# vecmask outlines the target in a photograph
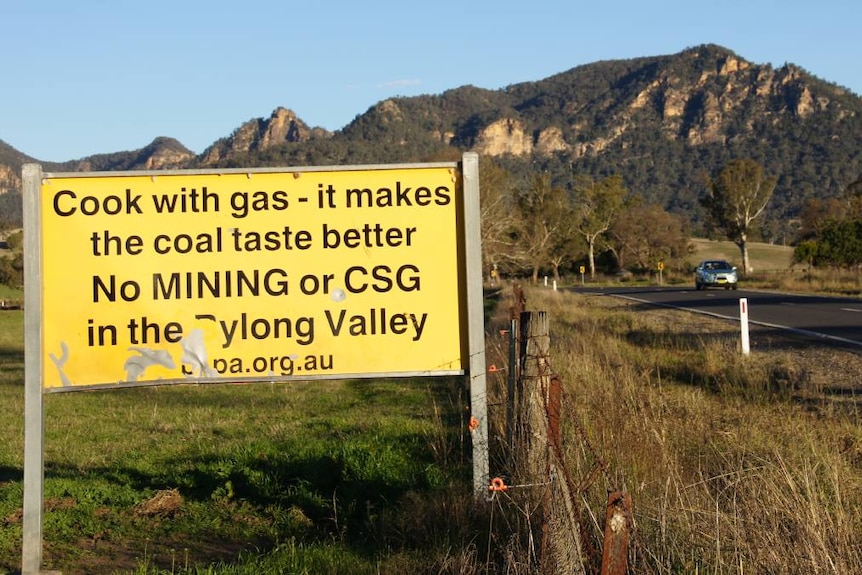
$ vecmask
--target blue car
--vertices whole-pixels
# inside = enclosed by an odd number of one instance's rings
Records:
[[[721,287],[737,290],[738,280],[737,268],[723,260],[707,260],[700,263],[695,270],[695,284],[697,291],[709,287]]]

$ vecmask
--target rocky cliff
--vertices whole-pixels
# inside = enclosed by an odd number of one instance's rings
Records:
[[[299,143],[308,141],[314,138],[325,138],[329,136],[329,132],[320,128],[310,128],[289,109],[279,107],[266,119],[260,118],[246,122],[236,129],[231,136],[221,139],[204,151],[200,159],[201,165],[214,165],[226,160],[251,152],[258,152],[287,143]]]
[[[820,82],[814,85],[810,76],[791,64],[774,71],[769,65],[754,65],[723,49],[707,46],[686,51],[674,60],[652,63],[635,74],[609,83],[605,92],[586,102],[569,101],[561,104],[560,124],[545,127],[533,126],[539,114],[516,102],[510,115],[499,118],[478,129],[471,146],[484,155],[566,155],[573,159],[600,154],[609,147],[618,144],[625,147],[627,135],[658,125],[662,137],[694,146],[712,143],[727,145],[735,137],[752,135],[758,123],[777,123],[780,118],[804,119],[833,110],[841,120],[859,116],[858,98],[839,87]],[[856,100],[856,106],[847,107],[837,100],[848,97]]]
[[[0,195],[15,190],[20,190],[21,184],[20,174],[10,166],[0,165]]]

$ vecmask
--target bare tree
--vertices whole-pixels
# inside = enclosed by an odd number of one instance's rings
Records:
[[[758,163],[750,159],[741,159],[729,161],[709,184],[707,195],[701,199],[701,204],[707,209],[710,216],[719,229],[739,247],[742,256],[743,274],[747,274],[750,270],[747,246],[748,236],[752,226],[752,222],[762,214],[771,198],[777,180],[773,177],[765,177],[763,169]]]
[[[517,217],[515,211],[515,188],[512,177],[507,171],[491,162],[483,162],[480,167],[480,212],[483,264],[486,272],[517,260],[515,240],[513,236],[517,227]]]

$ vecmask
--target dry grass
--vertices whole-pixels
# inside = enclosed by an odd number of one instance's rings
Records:
[[[792,264],[793,247],[756,242],[748,242],[749,260],[752,270],[756,272],[765,271],[788,270],[792,268],[802,269],[800,266]],[[706,259],[724,259],[733,263],[741,268],[741,257],[739,249],[733,242],[724,240],[720,241],[697,238],[692,238],[691,241],[694,251],[690,259],[698,261]]]
[[[527,294],[528,309],[546,311],[551,315],[552,363],[565,385],[567,465],[578,481],[585,479],[599,458],[606,462],[606,472],[584,491],[583,524],[589,547],[601,548],[601,523],[608,490],[625,488],[633,495],[636,529],[631,561],[633,573],[862,573],[862,432],[859,427],[859,398],[844,387],[841,396],[829,397],[817,382],[853,378],[862,373],[861,360],[854,352],[829,349],[810,342],[762,340],[753,332],[754,352],[747,358],[741,357],[732,329],[718,320],[686,321],[686,314],[676,314],[668,325],[666,313],[631,312],[625,302],[606,297],[531,290]],[[587,557],[589,571],[597,567],[595,557]],[[839,368],[853,371],[849,375],[833,373]],[[491,346],[492,356],[501,349]]]
[[[862,269],[815,269],[809,270],[798,269],[756,274],[749,281],[746,287],[755,287],[775,289],[788,292],[805,293],[817,293],[821,294],[859,297],[862,293]]]
[[[859,296],[862,292],[862,269],[825,269],[812,268],[792,261],[793,247],[751,242],[748,245],[751,268],[749,275],[745,279],[745,288],[759,288],[776,289],[788,292]],[[691,263],[709,258],[718,258],[725,259],[741,267],[741,258],[738,247],[730,241],[715,241],[697,238],[691,240],[694,251],[690,258]],[[682,280],[688,281],[689,275],[683,274]]]

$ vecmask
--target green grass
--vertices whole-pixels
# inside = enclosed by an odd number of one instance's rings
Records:
[[[0,284],[0,299],[17,300],[24,300],[24,291],[21,289],[12,288],[4,284]]]
[[[467,520],[463,532],[442,529],[437,506],[469,508],[471,472],[465,447],[461,384],[455,377],[240,385],[181,386],[54,394],[45,395],[45,568],[73,572],[196,572],[251,573],[377,573],[380,566],[427,565],[469,540]],[[23,388],[22,311],[0,312],[0,478],[0,574],[20,566],[23,447]],[[427,524],[416,521],[417,507],[427,516]]]

